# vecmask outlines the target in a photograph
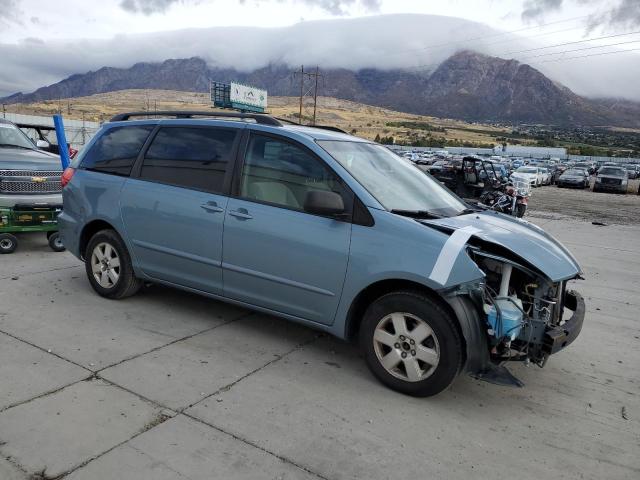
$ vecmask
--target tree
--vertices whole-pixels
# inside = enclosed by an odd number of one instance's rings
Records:
[[[380,134],[377,134],[374,140],[376,143],[380,143],[381,141],[381,139]]]

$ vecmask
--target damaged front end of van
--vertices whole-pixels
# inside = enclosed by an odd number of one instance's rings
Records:
[[[448,287],[441,293],[458,317],[466,342],[466,371],[476,378],[499,384],[522,386],[521,382],[506,369],[505,363],[517,361],[544,367],[549,357],[571,344],[581,331],[585,315],[585,302],[580,294],[568,288],[568,281],[581,278],[582,272],[576,260],[567,249],[537,226],[521,220],[489,212],[481,212],[462,216],[420,221],[425,225],[450,235],[449,242],[453,244],[455,254],[468,256],[484,274],[482,280]]]

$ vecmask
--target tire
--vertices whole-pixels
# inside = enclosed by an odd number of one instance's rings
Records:
[[[18,245],[18,241],[16,237],[9,233],[2,233],[0,236],[0,254],[9,254],[13,253],[16,249]]]
[[[519,218],[523,218],[526,212],[527,206],[528,205],[522,204],[517,204],[516,207],[516,217]]]
[[[121,299],[135,294],[142,287],[142,282],[136,278],[133,269],[130,255],[121,237],[114,230],[102,230],[93,235],[87,245],[84,257],[87,276],[92,287],[99,295],[111,299]]]
[[[460,335],[450,314],[436,302],[424,294],[414,291],[399,291],[387,294],[374,301],[365,312],[360,329],[360,344],[368,367],[377,379],[389,388],[402,393],[419,397],[425,397],[435,395],[441,392],[451,384],[462,368],[463,353]],[[386,368],[382,359],[388,359]]]
[[[66,250],[66,249],[62,243],[59,232],[48,232],[47,237],[48,235],[48,243],[50,248],[55,252],[62,252]]]

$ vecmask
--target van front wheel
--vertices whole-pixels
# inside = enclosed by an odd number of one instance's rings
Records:
[[[379,380],[391,389],[410,395],[422,397],[436,395],[448,387],[456,377],[462,366],[462,346],[460,336],[449,313],[436,302],[420,292],[400,291],[384,295],[371,304],[364,316],[360,330],[360,341],[368,367]]]
[[[85,267],[88,278],[94,290],[101,296],[112,299],[120,299],[133,295],[140,289],[142,282],[135,277],[130,256],[124,243],[120,236],[114,230],[101,230],[94,235],[88,243],[85,253]]]

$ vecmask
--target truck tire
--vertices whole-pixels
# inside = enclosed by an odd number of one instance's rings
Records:
[[[101,296],[112,299],[121,299],[135,294],[142,287],[142,282],[135,276],[130,255],[122,239],[113,229],[98,231],[88,242],[84,257],[87,276],[92,287]]]
[[[460,334],[451,315],[435,301],[421,292],[408,290],[389,293],[375,300],[365,312],[360,328],[360,343],[367,365],[373,374],[386,386],[401,393],[421,397],[436,395],[448,387],[462,369],[463,353]]]
[[[13,235],[9,233],[0,233],[0,254],[10,254],[14,252],[17,248],[18,242],[17,238]]]

